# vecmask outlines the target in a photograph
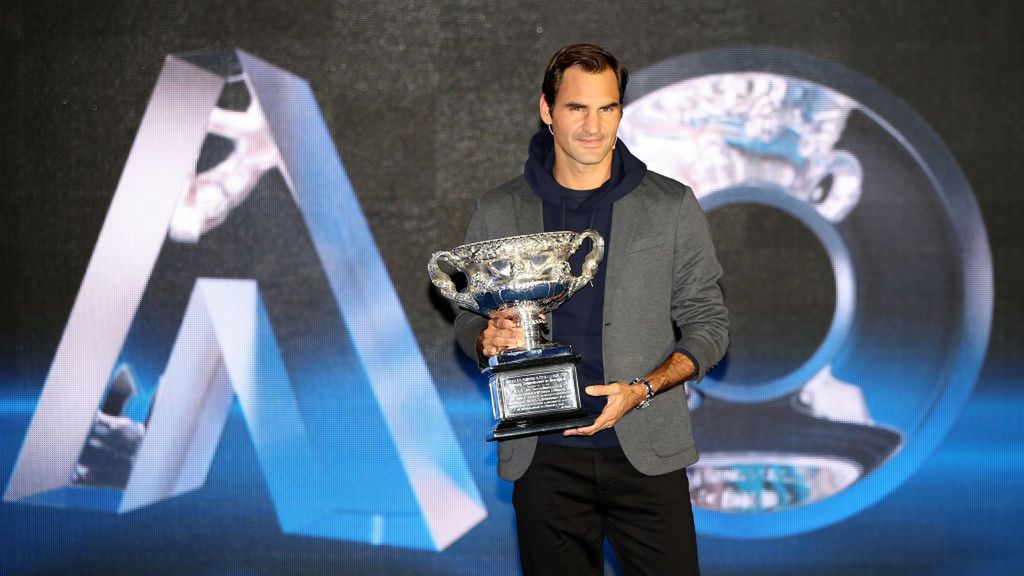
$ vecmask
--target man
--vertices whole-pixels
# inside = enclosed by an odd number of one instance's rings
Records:
[[[499,476],[515,482],[513,498],[523,573],[571,575],[603,573],[602,545],[606,535],[627,574],[698,574],[696,544],[685,466],[697,461],[683,383],[698,380],[724,353],[727,343],[727,314],[718,284],[721,273],[704,215],[689,187],[649,171],[616,137],[628,73],[610,53],[595,45],[575,43],[556,52],[546,70],[539,105],[545,127],[532,138],[524,174],[482,196],[468,226],[467,242],[545,231],[595,229],[606,239],[607,257],[593,281],[550,315],[551,340],[572,346],[583,357],[577,368],[581,384],[586,384],[583,405],[596,418],[593,425],[552,434],[510,440],[499,443]],[[522,344],[522,334],[511,319],[486,319],[462,310],[456,319],[456,335],[464,351],[482,363],[502,350]],[[572,269],[578,270],[585,250],[578,250]]]

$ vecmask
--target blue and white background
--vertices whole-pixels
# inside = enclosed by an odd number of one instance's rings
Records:
[[[550,53],[568,41],[597,41],[619,56],[633,73],[620,137],[654,169],[691,184],[709,214],[725,271],[723,286],[732,314],[733,348],[690,402],[703,461],[690,470],[704,574],[1015,574],[1024,556],[1021,441],[1024,399],[1018,374],[1024,334],[1020,180],[1024,180],[1019,28],[1024,13],[1010,2],[686,2],[682,3],[240,3],[10,3],[0,9],[5,58],[0,209],[0,477],[29,491],[45,469],[67,467],[62,489],[0,502],[0,574],[516,574],[511,485],[496,479],[486,383],[454,345],[449,312],[424,273],[430,252],[458,245],[477,194],[520,173],[527,140],[534,130],[541,71]],[[129,366],[136,391],[122,413],[159,440],[158,402],[219,389],[224,420],[190,428],[187,478],[141,507],[127,505],[138,487],[160,482],[82,481],[83,439],[121,366]],[[242,66],[178,78],[163,127],[147,132],[168,55],[242,49]],[[202,185],[233,148],[248,164],[214,201]],[[116,245],[110,276],[95,272],[105,238],[118,226],[126,235]],[[166,433],[162,450],[142,442],[135,463],[167,453],[176,443]],[[209,375],[187,359],[192,347],[207,352]],[[139,276],[131,259],[148,250],[153,264]],[[125,336],[109,328],[117,314],[126,315]],[[263,368],[231,372],[241,356]],[[59,363],[69,337],[81,352]],[[146,133],[155,146],[138,164]],[[190,221],[183,205],[209,210]],[[244,302],[242,316],[217,315]],[[188,375],[167,391],[174,370]],[[229,114],[250,110],[253,122]]]

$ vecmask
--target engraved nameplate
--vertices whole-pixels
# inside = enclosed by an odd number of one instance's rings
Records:
[[[576,376],[574,366],[570,365],[553,369],[549,368],[526,371],[517,371],[500,375],[497,387],[501,400],[501,418],[506,418],[536,414],[578,409],[580,405],[576,383]]]

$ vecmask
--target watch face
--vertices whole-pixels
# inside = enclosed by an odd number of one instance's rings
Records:
[[[652,170],[689,184],[708,215],[724,272],[722,285],[730,315],[730,348],[725,358],[688,394],[701,460],[688,471],[698,529],[707,534],[742,537],[782,536],[814,529],[844,519],[882,498],[913,473],[943,439],[974,386],[987,345],[992,313],[992,265],[985,230],[970,187],[947,148],[916,113],[880,86],[846,68],[815,57],[778,49],[724,49],[676,57],[632,76],[619,136]]]

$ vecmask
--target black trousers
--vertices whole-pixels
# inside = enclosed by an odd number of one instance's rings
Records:
[[[545,575],[573,576],[604,574],[603,543],[607,536],[626,575],[699,575],[694,524],[685,469],[658,476],[647,476],[635,470],[620,448],[598,449],[570,448],[539,444],[533,460],[525,475],[515,482],[513,496],[521,563],[524,576]]]

